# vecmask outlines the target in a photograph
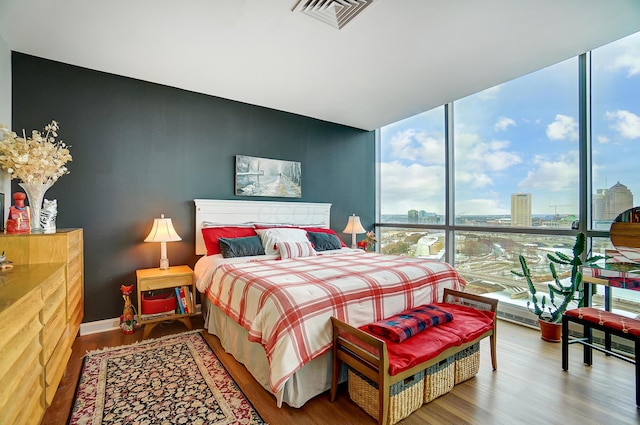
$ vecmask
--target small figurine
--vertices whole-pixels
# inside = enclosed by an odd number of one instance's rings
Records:
[[[42,208],[40,214],[40,223],[44,233],[55,233],[56,231],[57,199],[50,200],[44,199]]]
[[[30,208],[24,205],[24,201],[26,196],[23,192],[17,192],[13,194],[14,203],[9,210],[9,216],[6,224],[6,233],[30,233],[31,228],[30,221]]]
[[[120,291],[121,290],[124,301],[124,305],[123,314],[120,318],[120,326],[122,330],[123,334],[133,334],[135,330],[135,323],[136,323],[134,315],[135,311],[130,299],[130,295],[133,291],[134,285],[124,286],[126,285],[121,285]]]

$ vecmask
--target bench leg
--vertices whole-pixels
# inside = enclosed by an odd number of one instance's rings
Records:
[[[490,339],[491,357],[492,366],[493,370],[497,370],[497,360],[496,339],[495,332],[494,330],[494,334],[490,335]]]
[[[330,399],[332,402],[335,401],[337,393],[338,383],[340,372],[340,368],[341,362],[338,360],[336,352],[336,345],[334,344],[333,352],[332,357],[332,380],[330,392]]]
[[[588,365],[592,366],[592,357],[593,359],[592,351],[593,351],[590,345],[589,345],[583,344],[583,362]],[[593,344],[592,330],[589,324],[585,323],[583,327],[583,335],[586,340],[589,344]]]
[[[383,384],[383,379],[379,377],[379,404],[378,425],[386,425],[388,421],[389,417],[390,391],[390,389],[388,385]]]
[[[569,322],[567,316],[563,316],[562,321],[561,349],[562,351],[562,369],[566,371],[568,370],[568,354],[569,328],[568,324]]]
[[[636,336],[635,340],[636,354],[636,407],[640,407],[640,340]]]

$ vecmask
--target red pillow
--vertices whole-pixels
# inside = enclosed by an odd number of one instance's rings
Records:
[[[207,249],[207,255],[212,255],[221,253],[221,251],[218,239],[222,237],[225,238],[234,238],[252,236],[258,236],[254,228],[250,227],[208,227],[206,228],[202,228],[202,232],[205,245]]]

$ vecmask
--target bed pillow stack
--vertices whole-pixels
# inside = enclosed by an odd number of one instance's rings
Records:
[[[224,258],[263,255],[279,255],[283,258],[292,258],[316,255],[317,252],[339,249],[346,246],[334,230],[322,227],[310,226],[269,225],[259,224],[233,225],[214,224],[204,222],[202,232],[208,255],[222,254]]]

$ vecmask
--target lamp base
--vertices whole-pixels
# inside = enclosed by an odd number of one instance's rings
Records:
[[[168,270],[169,268],[169,263],[168,258],[161,258],[160,261],[160,270]]]

